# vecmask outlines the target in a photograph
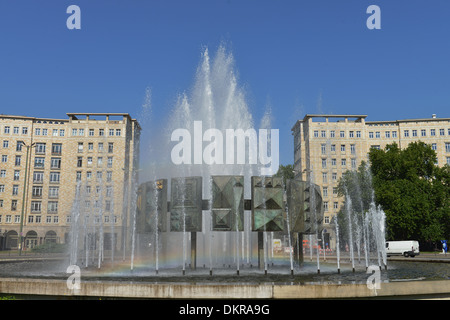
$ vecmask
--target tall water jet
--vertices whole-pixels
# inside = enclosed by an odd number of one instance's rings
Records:
[[[345,209],[347,216],[348,225],[349,241],[350,258],[352,266],[352,271],[355,272],[354,256],[353,241],[353,237],[352,216],[352,201],[346,190],[345,205]]]
[[[336,241],[336,250],[337,266],[337,270],[339,274],[340,272],[340,248],[339,231],[339,226],[338,217],[336,214],[334,217],[335,223]]]

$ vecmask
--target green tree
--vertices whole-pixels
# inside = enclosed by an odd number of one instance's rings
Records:
[[[286,186],[286,180],[289,179],[294,179],[295,175],[294,174],[294,170],[293,165],[290,164],[285,166],[284,165],[280,165],[278,170],[276,174],[274,176],[278,177],[282,177],[283,181],[283,185]]]
[[[450,217],[449,194],[449,172],[448,164],[440,169],[436,164],[436,154],[429,145],[419,141],[411,143],[406,149],[401,150],[396,143],[387,145],[384,150],[372,149],[369,154],[376,202],[381,205],[386,214],[386,219],[388,234],[388,238],[396,240],[415,239],[422,241],[434,241],[449,237],[449,221]]]

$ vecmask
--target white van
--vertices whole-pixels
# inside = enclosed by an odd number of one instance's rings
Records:
[[[415,255],[419,255],[419,245],[418,241],[410,240],[408,241],[390,241],[386,242],[386,253],[388,257],[392,255],[402,255],[405,257],[409,257],[407,256],[414,257]]]

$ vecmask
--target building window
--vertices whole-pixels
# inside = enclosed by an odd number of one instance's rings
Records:
[[[341,166],[344,167],[346,166],[346,159],[344,158],[345,159],[341,159]]]
[[[18,200],[12,200],[11,203],[11,211],[16,211],[17,209]]]
[[[371,138],[371,140],[374,136],[373,132],[369,132],[369,138]]]
[[[0,185],[0,193],[3,193],[5,190],[5,185]]]
[[[426,136],[426,129],[422,129],[421,131],[421,135],[422,137]]]
[[[99,136],[104,136],[104,129],[99,129]]]
[[[81,181],[82,176],[82,172],[81,171],[77,171],[76,174],[76,180],[77,182]]]
[[[103,152],[104,151],[103,144],[104,143],[98,143],[98,152]]]
[[[351,165],[352,169],[356,169],[357,165],[356,164],[356,160],[357,159],[353,158],[351,160]]]
[[[332,181],[335,182],[337,181],[337,173],[333,172],[332,175]]]
[[[116,136],[121,136],[121,129],[116,129]]]
[[[323,192],[322,193],[324,197],[327,197],[328,195],[328,187],[323,187]]]
[[[326,131],[324,130],[321,131],[321,136],[322,138],[326,138]]]
[[[445,152],[450,152],[450,143],[446,142],[445,145]]]
[[[412,130],[412,135],[413,137],[417,137],[417,130]]]
[[[108,153],[113,153],[113,148],[114,150],[113,146],[113,143],[111,142],[109,143],[108,144]]]
[[[397,132],[396,131],[392,131],[392,138],[397,138]]]
[[[349,131],[349,138],[353,138],[354,136],[354,131]]]
[[[19,134],[19,127],[14,127],[13,130],[13,134]]]
[[[102,157],[98,157],[97,160],[97,166],[100,167],[103,165],[103,158]]]
[[[58,202],[56,201],[49,201],[47,207],[47,212],[50,213],[57,213],[58,211]]]
[[[78,142],[78,153],[82,153],[83,151],[83,142]]]
[[[20,155],[16,155],[15,158],[15,166],[20,166],[21,164],[21,157]]]
[[[107,166],[108,168],[112,168],[113,164],[113,157],[108,157],[107,162]]]
[[[94,129],[89,129],[89,136],[94,136]]]
[[[36,154],[45,154],[46,144],[44,143],[36,143],[35,150]]]
[[[58,143],[53,143],[52,146],[52,155],[61,155],[62,149],[62,144]]]
[[[324,172],[322,173],[323,183],[327,183],[327,172]]]
[[[2,178],[6,177],[6,171],[7,170],[3,169],[1,170],[0,171],[0,178]]]
[[[345,138],[345,131],[340,131],[340,138]]]
[[[449,166],[450,164],[450,157],[446,157],[446,161]]]
[[[436,132],[435,129],[430,129],[430,135],[432,136],[436,136]]]
[[[16,150],[17,152],[21,152],[22,150],[22,146],[23,148],[24,142],[22,141],[18,141],[16,145]]]
[[[336,151],[336,147],[333,143],[330,148],[331,148],[331,152],[335,152]]]
[[[6,163],[7,161],[7,157],[9,156],[5,155],[2,155],[2,163]]]
[[[323,207],[325,212],[329,211],[328,210],[328,202],[326,201],[324,202],[323,203]]]
[[[35,198],[41,198],[42,196],[42,190],[43,190],[42,186],[33,186],[32,191],[32,197]]]
[[[331,159],[331,164],[332,166],[336,166],[336,159],[334,158]]]
[[[107,182],[112,182],[112,171],[107,171]]]
[[[10,132],[10,127],[9,126],[5,126],[4,129],[4,134],[9,134]]]
[[[77,135],[81,136],[84,136],[84,129],[79,129],[79,134]]]
[[[432,150],[436,151],[437,149],[437,144],[436,143],[432,143]]]
[[[322,168],[324,168],[325,169],[327,164],[327,160],[326,159],[322,159]]]
[[[72,129],[72,136],[77,136],[77,132],[78,133],[77,129],[73,128],[75,129]]]
[[[440,129],[439,132],[440,132],[440,136],[444,136],[445,134],[445,130],[444,129]]]
[[[356,154],[356,152],[355,145],[353,144],[351,144],[350,147],[351,154]]]
[[[59,196],[59,187],[58,187],[53,186],[49,187],[49,198],[58,198]]]
[[[18,181],[20,178],[20,170],[14,170],[14,181]]]
[[[60,169],[61,167],[61,158],[51,158],[51,169]]]
[[[9,141],[8,140],[4,140],[3,143],[3,148],[8,148],[9,146]]]
[[[59,183],[60,181],[60,173],[58,172],[50,172],[50,183]]]
[[[385,138],[390,138],[390,131],[385,131]]]
[[[319,131],[317,130],[315,130],[313,134],[314,136],[314,138],[318,138],[319,136]]]
[[[34,166],[36,168],[44,168],[45,158],[43,157],[35,157]]]
[[[359,138],[361,137],[361,131],[357,131],[356,133],[356,137]]]
[[[61,137],[65,136],[65,129],[60,129],[60,135]]]
[[[82,167],[82,157],[77,157],[77,167]]]
[[[380,132],[377,131],[375,134],[376,139],[377,138],[380,138]]]
[[[326,144],[321,144],[321,152],[323,155],[326,154]]]
[[[331,131],[330,132],[330,138],[334,138],[335,136],[335,131],[333,130]]]
[[[114,129],[109,129],[109,136],[114,136]]]
[[[338,207],[338,202],[334,202],[333,204],[333,208],[336,209],[338,209],[339,205]]]
[[[41,201],[32,201],[31,204],[31,212],[41,212]]]
[[[12,195],[15,196],[17,196],[19,191],[19,186],[17,185],[13,185]]]
[[[39,171],[35,171],[34,173],[33,171],[33,183],[41,183],[43,182],[44,172]]]
[[[404,130],[404,137],[409,137],[409,130]]]
[[[345,145],[341,145],[341,152],[345,152]]]

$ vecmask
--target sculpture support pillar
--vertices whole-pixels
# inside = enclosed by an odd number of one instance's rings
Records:
[[[197,233],[195,232],[191,232],[191,269],[195,270],[196,268],[197,247]]]

